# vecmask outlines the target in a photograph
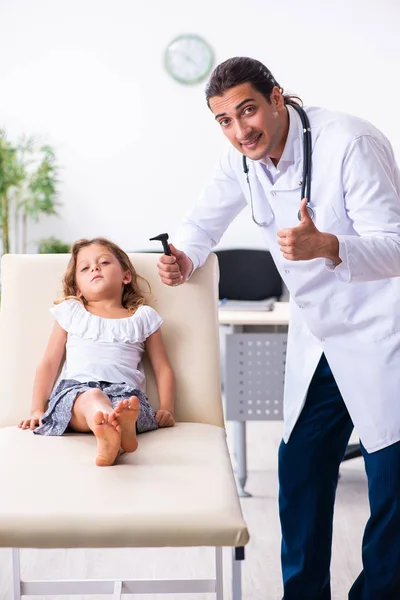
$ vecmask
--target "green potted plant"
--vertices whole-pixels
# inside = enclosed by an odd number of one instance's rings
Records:
[[[29,221],[38,221],[41,215],[56,215],[57,200],[58,168],[53,148],[48,145],[40,145],[34,137],[22,138],[19,143],[14,145],[8,140],[4,131],[0,130],[0,227],[2,246],[2,253],[9,253],[12,249],[16,252],[27,252],[28,226]],[[10,240],[10,225],[14,219],[13,236],[13,245]]]
[[[38,248],[38,253],[43,254],[50,253],[48,254],[61,253],[70,253],[70,245],[58,239],[53,236],[50,237],[40,240]]]

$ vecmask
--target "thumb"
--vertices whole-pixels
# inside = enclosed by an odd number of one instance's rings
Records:
[[[176,257],[177,258],[178,258],[184,254],[183,252],[175,248],[175,246],[171,243],[169,243],[169,248],[171,252],[171,255]]]
[[[312,222],[312,220],[308,212],[307,207],[307,202],[308,202],[307,198],[303,198],[300,205],[301,223],[307,223]]]

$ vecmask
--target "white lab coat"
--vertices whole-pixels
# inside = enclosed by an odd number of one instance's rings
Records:
[[[315,225],[321,231],[335,234],[339,240],[339,255],[343,262],[336,268],[323,258],[306,261],[290,261],[283,258],[277,243],[277,230],[298,225],[297,215],[299,207],[302,172],[302,129],[300,119],[295,110],[288,106],[290,119],[288,143],[295,162],[272,185],[260,163],[248,160],[255,219],[269,224],[262,229],[266,244],[291,295],[291,315],[287,354],[284,405],[284,440],[288,440],[304,405],[308,388],[321,354],[325,354],[356,429],[366,449],[373,452],[400,440],[400,278],[400,174],[389,141],[372,125],[357,118],[317,108],[306,108],[312,131],[313,163],[311,205],[315,212]],[[187,253],[196,268],[202,265],[232,220],[250,201],[250,193],[242,165],[242,155],[231,145],[221,159],[217,172],[204,191],[201,200],[185,218],[175,238],[176,245]]]

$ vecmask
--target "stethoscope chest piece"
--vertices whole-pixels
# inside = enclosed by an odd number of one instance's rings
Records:
[[[313,208],[307,202],[306,209],[311,219],[314,220],[315,214],[315,212]],[[300,221],[302,220],[302,216],[300,210],[298,212],[298,220]]]

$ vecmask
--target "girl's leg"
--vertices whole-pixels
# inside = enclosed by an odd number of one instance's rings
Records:
[[[69,425],[74,431],[83,432],[92,431],[97,439],[97,451],[96,464],[99,466],[109,466],[113,464],[119,453],[121,442],[121,429],[115,415],[109,398],[96,387],[80,394],[75,401],[72,412],[72,416]]]

